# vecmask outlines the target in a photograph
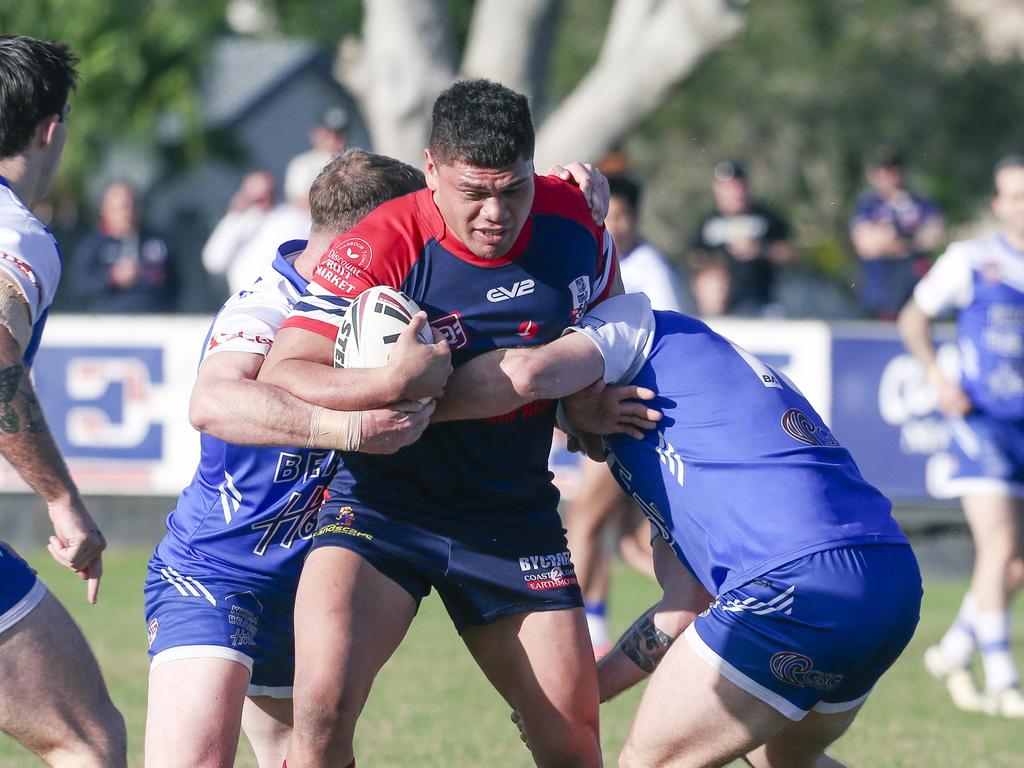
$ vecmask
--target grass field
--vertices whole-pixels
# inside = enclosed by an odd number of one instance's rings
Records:
[[[486,683],[452,629],[438,599],[430,597],[425,602],[407,640],[379,678],[361,722],[356,751],[361,766],[532,766],[508,718],[507,707]],[[913,644],[875,691],[852,730],[834,749],[834,756],[860,767],[992,768],[1024,765],[1024,723],[961,713],[950,705],[941,686],[926,675],[920,661],[925,646],[939,636],[956,610],[964,585],[958,582],[927,583],[922,621]],[[84,601],[84,587],[54,566],[44,552],[27,555],[82,626],[99,659],[115,701],[125,716],[129,732],[130,766],[141,766],[147,671],[145,629],[141,611],[143,574],[148,551],[121,549],[107,557],[100,604],[90,607]],[[633,573],[617,572],[612,603],[617,630],[624,627],[655,598],[655,586]],[[613,765],[640,693],[633,690],[602,709],[603,745],[607,764]],[[0,736],[0,767],[41,765],[6,737]],[[255,768],[255,762],[246,743],[239,749],[238,767]],[[1017,644],[1024,647],[1024,633],[1017,631]]]

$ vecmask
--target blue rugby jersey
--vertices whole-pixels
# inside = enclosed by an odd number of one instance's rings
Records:
[[[167,534],[155,550],[160,559],[187,573],[195,564],[204,569],[271,580],[282,586],[296,582],[311,537],[316,527],[317,513],[337,462],[333,451],[289,447],[240,447],[203,433],[199,466],[190,484],[183,491],[174,510],[167,516]],[[203,360],[222,351],[238,351],[266,355],[279,327],[308,283],[291,263],[305,246],[305,241],[291,241],[282,245],[273,263],[249,289],[240,292],[226,302],[214,320],[204,345]],[[164,575],[183,589],[196,589],[172,574]]]
[[[616,265],[610,237],[594,224],[583,196],[575,186],[552,177],[535,177],[535,198],[529,217],[510,252],[500,259],[480,260],[448,231],[428,189],[383,204],[349,232],[336,239],[316,270],[310,289],[283,327],[299,327],[333,339],[349,301],[370,286],[386,285],[402,290],[428,313],[430,324],[448,338],[455,366],[489,350],[550,342],[607,295],[614,281]],[[547,464],[554,418],[553,403],[541,400],[498,418],[431,425],[418,442],[390,456],[345,454],[330,490],[332,496],[442,524],[449,519],[489,524],[526,524],[531,512],[544,509],[545,526],[558,499]]]
[[[907,542],[890,512],[890,501],[863,479],[849,452],[839,444],[802,394],[782,376],[696,319],[672,312],[652,312],[645,296],[633,294],[615,298],[585,317],[576,329],[595,342],[605,358],[605,381],[648,387],[659,394],[654,405],[664,413],[659,426],[640,441],[615,434],[605,439],[615,480],[641,505],[659,533],[711,594],[724,593],[777,566],[813,552],[860,543]]]
[[[31,366],[38,348],[49,310],[56,293],[61,274],[61,257],[57,242],[49,231],[16,195],[4,178],[0,176],[0,268],[20,289],[27,299],[33,333],[23,355],[26,366]]]
[[[961,383],[977,410],[999,419],[1024,420],[1024,253],[1014,249],[1001,234],[952,244],[914,290],[915,303],[928,315],[934,317],[953,309],[959,309],[957,321],[962,374]]]

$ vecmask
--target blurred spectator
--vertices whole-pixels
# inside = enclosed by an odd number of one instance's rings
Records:
[[[289,185],[304,184],[306,179],[314,179],[333,157],[346,149],[348,145],[347,133],[350,122],[348,112],[340,105],[332,105],[324,111],[310,132],[311,149],[294,157],[288,165],[285,182],[286,193],[289,197]]]
[[[641,189],[638,183],[626,176],[609,176],[610,197],[608,214],[605,219],[605,225],[615,244],[619,258],[623,284],[627,292],[643,292],[648,296],[654,309],[680,311],[678,287],[678,280],[666,257],[656,248],[642,238],[638,226],[638,219]]]
[[[863,309],[872,317],[892,320],[910,296],[918,280],[927,272],[929,265],[928,252],[938,248],[946,236],[942,214],[936,204],[909,191],[905,185],[904,164],[901,154],[892,150],[882,150],[865,169],[870,187],[858,199],[850,227],[851,243],[860,263],[859,296]]]
[[[104,313],[137,313],[174,311],[176,302],[177,282],[173,261],[165,240],[140,225],[141,216],[136,191],[127,181],[116,181],[106,188],[101,199],[99,229],[87,236],[76,249],[72,265],[75,288],[80,305],[84,311]]]
[[[732,280],[728,267],[721,261],[710,261],[695,268],[691,274],[690,287],[695,306],[696,314],[701,317],[714,317],[726,314],[731,303],[732,285]]]
[[[698,271],[712,260],[727,265],[731,276],[729,313],[762,315],[775,300],[776,265],[791,262],[795,257],[789,223],[766,206],[751,200],[748,176],[744,167],[736,161],[725,161],[715,165],[712,189],[716,208],[701,219],[691,240],[691,267]]]
[[[239,189],[230,201],[227,213],[216,226],[203,248],[202,259],[204,267],[210,274],[225,274],[232,293],[241,290],[247,283],[247,276],[250,270],[240,258],[244,248],[250,243],[274,206],[275,184],[273,177],[267,171],[252,171],[244,177]]]

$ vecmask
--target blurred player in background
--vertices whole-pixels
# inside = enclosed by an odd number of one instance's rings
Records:
[[[1024,154],[1005,158],[995,166],[993,209],[1001,226],[999,234],[952,244],[920,283],[899,316],[899,329],[908,350],[923,364],[929,381],[938,393],[939,408],[949,418],[953,469],[947,493],[960,497],[975,546],[975,562],[970,586],[956,619],[939,644],[928,649],[924,660],[930,673],[944,681],[957,707],[1011,717],[1024,717],[1024,698],[1021,694],[1019,673],[1011,651],[1010,607],[1024,579],[1024,367]],[[962,374],[959,381],[950,380],[938,364],[930,333],[933,318],[956,309]],[[984,696],[979,696],[969,668],[975,651],[980,651],[984,675]]]
[[[510,412],[494,411],[491,419],[430,427],[418,442],[390,457],[345,456],[332,483],[302,575],[296,605],[295,725],[287,762],[294,768],[352,764],[354,728],[377,672],[402,641],[423,597],[437,589],[458,631],[492,684],[523,716],[538,765],[599,765],[597,682],[586,624],[547,466],[554,414],[547,402]],[[432,326],[448,338],[456,366],[494,347],[541,344],[554,338],[613,290],[616,274],[614,253],[578,188],[556,179],[534,175],[534,132],[526,98],[492,82],[478,80],[454,83],[435,101],[429,149],[425,151],[428,189],[384,205],[334,243],[315,273],[309,292],[283,327],[260,375],[302,397],[313,368],[329,366],[338,324],[349,301],[371,286],[386,285],[403,290],[430,315]]]
[[[651,405],[663,412],[657,427],[640,442],[615,433],[600,441],[582,437],[592,455],[605,456],[619,485],[641,505],[655,530],[655,565],[665,596],[637,621],[598,666],[602,701],[651,675],[618,765],[623,766],[719,766],[744,756],[757,768],[799,768],[839,764],[823,753],[849,727],[872,688],[908,644],[918,621],[922,590],[919,570],[910,546],[891,515],[889,501],[863,479],[850,454],[839,445],[805,398],[788,380],[696,319],[669,312],[652,312],[645,296],[633,294],[610,299],[592,311],[563,338],[538,349],[504,350],[474,359],[445,395],[473,416],[497,402],[514,408],[523,396],[565,397],[596,381],[658,392]],[[606,431],[594,420],[594,387],[564,400],[570,430]],[[443,400],[434,420],[450,416]]]
[[[54,531],[48,548],[54,559],[87,581],[88,602],[96,602],[105,541],[83,502],[41,412],[29,372],[60,277],[60,255],[56,240],[28,208],[47,194],[61,160],[70,109],[68,98],[77,81],[77,58],[66,45],[23,37],[1,36],[0,41],[0,453],[46,503]],[[76,624],[26,563],[4,544],[0,548],[0,728],[53,766],[87,766],[97,768],[126,765],[126,736],[122,717],[111,702],[95,658]]]
[[[613,533],[625,563],[654,577],[647,525],[642,514],[635,505],[620,489],[605,464],[582,458],[579,490],[569,506],[566,520],[567,540],[584,600],[588,628],[596,657],[603,656],[610,648],[607,612],[610,572],[610,553],[606,550],[608,532]],[[624,290],[628,293],[639,292],[646,294],[656,309],[680,311],[676,276],[666,257],[642,237],[638,226],[641,197],[641,186],[627,175],[609,176],[610,199],[606,227],[614,242],[619,259]]]
[[[232,765],[242,726],[262,766],[279,767],[285,755],[291,724],[294,653],[292,619],[297,582],[327,484],[332,479],[339,449],[389,453],[419,438],[434,407],[410,401],[439,394],[451,370],[447,344],[419,345],[413,325],[397,343],[388,366],[372,370],[345,370],[335,405],[347,413],[327,410],[255,380],[277,331],[333,238],[353,226],[379,204],[424,186],[423,173],[399,161],[354,149],[334,159],[314,182],[310,196],[313,225],[308,240],[281,244],[273,263],[256,282],[225,303],[210,329],[190,403],[190,419],[202,433],[200,466],[167,519],[168,532],[149,562],[145,607],[152,661],[146,736],[146,765],[187,767]]]

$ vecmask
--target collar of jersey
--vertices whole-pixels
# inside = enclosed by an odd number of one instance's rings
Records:
[[[306,247],[308,240],[290,240],[280,245],[273,263],[274,269],[287,279],[291,285],[297,289],[300,293],[306,290],[309,282],[299,274],[294,266],[293,261],[289,261],[288,257],[298,253]]]
[[[0,176],[0,185],[9,188],[7,189],[11,189],[10,185],[6,178],[1,175]]]
[[[421,213],[429,225],[439,245],[458,258],[474,266],[489,268],[507,265],[516,261],[525,251],[530,241],[532,233],[532,212],[528,217],[520,233],[508,253],[501,257],[492,259],[483,259],[477,256],[463,243],[450,233],[433,199],[432,192],[427,188],[421,202]]]

